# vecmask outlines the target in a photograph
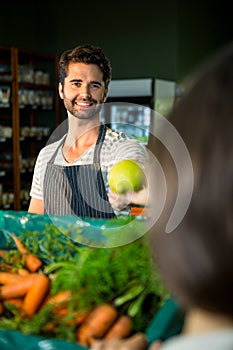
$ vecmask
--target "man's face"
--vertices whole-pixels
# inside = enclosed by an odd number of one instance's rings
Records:
[[[107,94],[107,89],[105,86],[103,79],[103,74],[97,65],[93,64],[88,64],[77,62],[79,63],[70,63],[68,70],[68,73],[64,81],[64,85],[63,88],[60,82],[59,87],[59,92],[60,96],[64,101],[65,107],[69,113],[77,118],[82,119],[90,119],[98,115],[101,108],[101,104],[105,101]]]

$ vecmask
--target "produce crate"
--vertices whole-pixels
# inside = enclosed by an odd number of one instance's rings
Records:
[[[38,251],[38,255],[49,268],[64,261],[64,259],[72,259],[73,255],[79,259],[87,247],[91,247],[91,252],[97,255],[94,259],[98,259],[98,253],[104,251],[106,256],[111,252],[123,251],[129,247],[135,248],[133,242],[139,241],[146,236],[149,225],[145,217],[125,217],[106,220],[80,219],[76,217],[65,217],[30,214],[26,212],[4,211],[0,211],[0,249],[9,250],[16,249],[11,235],[13,234],[18,237],[23,238],[23,243],[31,250]],[[143,331],[147,333],[149,340],[165,338],[181,330],[182,318],[176,305],[171,301],[165,302],[164,312],[161,312],[160,307],[167,298],[165,290],[158,278],[157,274],[151,278],[157,279],[156,293],[153,295],[155,317],[148,311],[148,320],[142,324],[136,331]],[[82,350],[88,347],[68,340],[45,337],[32,334],[23,334],[17,330],[7,329],[3,329],[0,321],[0,350],[12,350],[16,348],[24,348],[24,350],[48,349],[59,350]],[[132,285],[130,292],[125,296],[117,298],[119,300],[126,300],[130,293],[135,292],[135,286]],[[50,230],[47,236],[46,228],[50,226],[59,228],[56,232]],[[43,251],[48,242],[50,253]],[[131,309],[135,308],[140,298],[137,299],[135,305],[131,305]],[[92,294],[85,293],[85,297],[90,299]],[[54,239],[58,240],[60,244],[52,244]],[[103,271],[108,271],[108,261]],[[107,275],[104,284],[108,283],[109,276]],[[124,264],[127,265],[127,257],[123,256],[125,260]],[[141,250],[135,261],[140,258]],[[103,287],[102,294],[106,292]],[[148,295],[152,291],[148,289]],[[93,296],[97,293],[93,290]],[[145,279],[147,285],[149,281]],[[89,262],[90,267],[93,265]],[[106,276],[102,276],[103,280]]]

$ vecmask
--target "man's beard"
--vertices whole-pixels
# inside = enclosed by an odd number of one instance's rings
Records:
[[[79,119],[90,119],[98,114],[99,114],[100,110],[101,110],[104,99],[97,103],[98,102],[94,100],[90,101],[94,104],[93,105],[86,109],[82,109],[80,108],[76,109],[77,107],[76,103],[75,105],[76,100],[71,100],[65,97],[64,96],[63,103],[64,101],[64,105],[68,112],[72,114],[74,116]]]

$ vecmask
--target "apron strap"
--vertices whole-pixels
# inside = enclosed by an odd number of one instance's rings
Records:
[[[53,154],[48,162],[48,163],[53,164],[56,157],[59,149],[62,145],[64,143],[64,139],[63,137],[57,148]]]
[[[96,142],[95,149],[94,148],[93,164],[98,167],[100,167],[100,154],[101,150],[105,137],[106,133],[106,129],[107,129],[105,125],[101,124],[100,126],[98,138]]]

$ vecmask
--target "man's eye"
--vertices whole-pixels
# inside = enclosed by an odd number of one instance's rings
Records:
[[[73,82],[71,85],[71,86],[76,87],[80,87],[82,85],[78,82]]]
[[[94,84],[91,84],[91,88],[96,89],[97,89],[101,86],[100,85],[96,83],[92,83]]]

